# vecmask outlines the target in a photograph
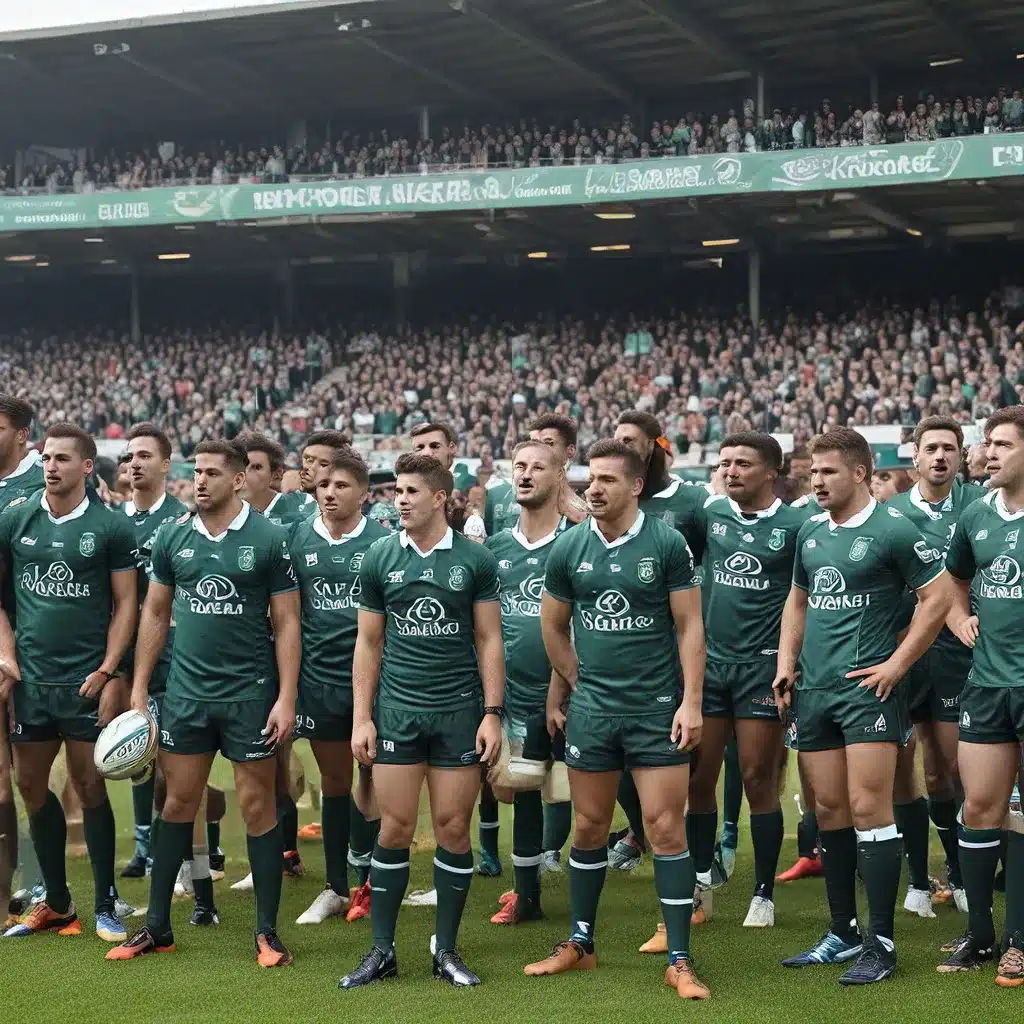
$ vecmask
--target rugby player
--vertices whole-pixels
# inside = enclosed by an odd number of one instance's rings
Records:
[[[93,748],[101,730],[118,713],[123,694],[114,680],[122,657],[131,641],[137,615],[134,537],[129,521],[86,493],[86,481],[96,462],[96,445],[89,433],[71,424],[56,424],[47,431],[43,452],[44,490],[13,499],[0,517],[0,556],[13,579],[17,628],[17,665],[0,684],[0,704],[6,703],[14,677],[12,737],[16,780],[30,817],[31,835],[46,889],[46,899],[32,906],[21,922],[6,932],[9,937],[50,930],[72,935],[81,932],[76,909],[66,883],[66,821],[59,797],[48,788],[51,767],[63,742],[69,777],[83,808],[83,831],[94,875],[96,934],[105,941],[120,942],[127,933],[115,909],[115,824],[104,781],[93,763]]]
[[[233,763],[236,791],[248,834],[247,848],[254,880],[257,922],[255,944],[258,964],[263,968],[291,964],[291,957],[275,932],[281,891],[282,840],[276,813],[274,747],[292,735],[300,655],[299,596],[284,529],[268,522],[238,496],[245,482],[246,456],[238,445],[215,440],[200,442],[195,451],[195,490],[197,511],[159,529],[151,556],[151,580],[142,613],[135,658],[132,707],[146,708],[150,683],[172,616],[177,628],[161,718],[161,765],[167,788],[161,824],[153,854],[150,899],[145,928],[107,954],[110,960],[126,960],[175,948],[169,915],[175,878],[192,845],[193,826],[217,750]],[[275,645],[267,628],[268,612],[274,628]]]
[[[930,649],[917,661],[902,684],[912,724],[924,750],[928,799],[918,795],[913,759],[913,745],[900,750],[897,761],[897,794],[907,798],[894,807],[896,824],[902,834],[911,876],[904,907],[924,917],[934,917],[928,865],[929,813],[945,851],[950,893],[959,909],[966,912],[967,902],[960,875],[956,826],[957,796],[960,786],[957,763],[960,696],[971,668],[971,651],[945,626]],[[963,456],[963,432],[952,418],[935,416],[923,419],[915,429],[913,458],[920,479],[908,491],[894,495],[888,502],[914,524],[931,546],[945,554],[964,509],[988,492],[979,485],[960,483],[958,474]]]
[[[518,443],[512,455],[515,500],[520,509],[518,524],[487,539],[486,546],[497,557],[501,590],[501,613],[506,659],[506,731],[522,747],[522,758],[540,763],[564,759],[564,735],[549,736],[545,709],[552,670],[542,640],[540,614],[545,566],[555,541],[571,524],[560,512],[565,469],[556,448],[537,439]],[[537,789],[514,793],[513,844],[514,890],[502,896],[500,910],[491,918],[492,923],[509,925],[541,918],[540,869],[543,857],[544,814],[539,780]],[[555,849],[561,849],[567,835]]]
[[[423,780],[427,781],[435,835],[434,880],[437,896],[433,975],[457,987],[480,984],[456,951],[456,939],[474,869],[468,830],[480,781],[480,760],[492,765],[500,751],[500,723],[504,686],[504,664],[496,558],[482,546],[455,534],[445,519],[445,508],[454,486],[452,475],[432,456],[405,454],[396,461],[396,500],[403,532],[378,541],[364,557],[360,577],[362,589],[353,674],[354,708],[352,751],[362,764],[373,763],[374,787],[383,819],[371,864],[373,947],[339,984],[342,989],[354,989],[398,974],[394,943],[397,918],[409,876],[409,850],[415,831]]]
[[[244,496],[254,510],[260,513],[272,523],[290,529],[296,524],[317,514],[316,498],[302,490],[286,494],[279,490],[284,471],[286,454],[282,445],[268,437],[257,433],[245,433],[235,440],[245,449],[248,459]]]
[[[572,933],[544,960],[525,966],[527,976],[595,969],[594,933],[598,906],[608,863],[607,842],[621,771],[631,769],[638,790],[647,838],[654,852],[655,885],[667,928],[669,964],[663,980],[683,998],[708,999],[709,991],[694,975],[690,958],[689,935],[695,877],[686,843],[685,814],[690,751],[701,738],[701,695],[705,656],[700,591],[690,550],[677,529],[640,510],[638,502],[644,486],[646,463],[638,452],[616,440],[597,441],[590,449],[588,501],[593,519],[559,538],[548,557],[542,606],[543,639],[553,670],[547,706],[550,728],[565,727],[565,752],[576,822],[569,862]],[[680,704],[678,672],[681,662],[684,684]],[[560,710],[572,690],[567,718]]]
[[[947,553],[946,565],[954,581],[955,598],[947,623],[964,645],[973,650],[973,663],[960,698],[958,765],[965,798],[959,824],[960,868],[968,902],[968,931],[938,970],[945,972],[975,969],[994,956],[993,886],[1010,796],[1021,764],[1021,743],[1024,739],[1024,627],[1020,532],[1024,524],[1024,406],[1015,406],[997,411],[985,422],[989,492],[962,512]],[[1007,832],[1006,914],[997,982],[1006,987],[1020,987],[1024,982],[1024,835],[1012,828]]]
[[[327,886],[295,923],[317,925],[334,916],[344,916],[349,899],[347,869],[353,765],[351,748],[352,714],[352,664],[356,640],[360,566],[371,544],[392,531],[361,515],[369,484],[369,472],[361,456],[351,449],[335,450],[327,475],[318,477],[318,515],[293,527],[290,546],[294,569],[300,584],[302,649],[295,737],[308,739],[320,770],[322,799],[322,832]]]
[[[336,430],[320,430],[309,435],[304,442],[301,453],[300,483],[302,491],[316,500],[316,488],[319,477],[328,471],[335,451],[350,447],[350,440],[343,432]],[[314,514],[317,510],[311,509]]]
[[[877,503],[870,495],[871,451],[864,437],[851,428],[834,428],[812,441],[812,482],[821,513],[811,516],[798,534],[791,589],[783,612],[775,689],[781,714],[788,706],[792,682],[797,678],[798,747],[817,805],[821,853],[832,920],[830,931],[812,948],[782,963],[795,967],[856,959],[840,978],[842,985],[862,985],[887,979],[895,969],[894,915],[903,856],[902,843],[893,815],[893,790],[897,749],[907,730],[904,694],[894,688],[934,640],[947,616],[953,595],[942,557],[900,512]],[[897,645],[899,611],[907,588],[917,591],[918,607],[905,638]],[[865,885],[870,913],[863,938],[857,933],[856,878],[859,871]]]

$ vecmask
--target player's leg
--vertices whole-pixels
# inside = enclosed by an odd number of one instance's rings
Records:
[[[301,858],[298,851],[298,814],[291,776],[292,741],[278,746],[275,752],[277,820],[281,830],[281,837],[284,848],[284,872],[291,877],[300,876],[303,872]]]
[[[644,834],[641,808],[635,783],[630,773],[626,770],[620,777],[616,800],[626,816],[628,826],[626,831],[617,835],[609,853],[609,866],[616,870],[631,871],[637,867],[646,848],[646,839]]]
[[[225,862],[225,856],[220,846],[221,822],[226,812],[226,798],[223,790],[208,784],[206,791],[206,812],[205,816],[207,845],[209,852],[212,878],[215,882],[224,878]]]
[[[1019,987],[1024,985],[1024,816],[1017,810],[1007,815],[1006,894],[1005,915],[1000,958],[996,981],[1001,987]]]
[[[10,905],[13,885],[13,878],[18,860],[18,825],[10,763],[10,751],[7,741],[8,730],[7,724],[6,701],[0,704],[0,919],[4,920],[3,931],[18,923]]]
[[[957,760],[959,737],[959,720],[952,720],[934,720],[920,723],[917,728],[923,750],[924,772],[928,797],[929,815],[942,845],[946,861],[948,889],[960,911],[966,913],[966,898],[959,867],[959,849],[956,818],[963,799]],[[959,708],[958,701],[956,711],[958,716]]]
[[[499,802],[484,774],[480,790],[478,831],[481,857],[477,869],[479,874],[486,877],[497,877],[501,875],[502,869],[499,853]]]
[[[561,801],[556,803],[543,803],[543,828],[542,845],[543,855],[542,870],[549,872],[561,872],[561,853],[569,837],[572,826],[572,801]]]
[[[214,926],[219,924],[219,917],[215,904],[207,821],[210,793],[210,787],[206,785],[193,824],[193,841],[191,863],[191,881],[195,904],[190,923],[195,926]]]
[[[739,820],[744,790],[742,772],[740,764],[736,736],[732,736],[726,747],[723,764],[723,818],[721,839],[719,845],[722,870],[726,878],[730,877],[734,869],[738,842]]]
[[[893,798],[893,813],[897,829],[903,837],[903,844],[909,869],[909,883],[903,909],[924,918],[935,918],[931,904],[931,888],[928,864],[928,847],[930,835],[930,824],[927,799],[921,794],[915,771],[915,759],[918,746],[916,736],[912,734],[907,743],[898,748]]]
[[[350,798],[349,813],[348,865],[353,868],[356,883],[350,892],[350,901],[346,919],[351,922],[369,915],[371,906],[371,889],[369,880],[371,859],[380,829],[381,815],[374,791],[372,770],[367,766],[359,765],[355,785]]]

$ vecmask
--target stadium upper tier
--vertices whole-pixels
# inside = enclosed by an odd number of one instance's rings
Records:
[[[209,329],[155,332],[136,345],[115,333],[45,336],[28,331],[0,336],[0,376],[6,389],[26,398],[37,408],[37,431],[58,420],[72,420],[99,436],[118,438],[135,422],[154,419],[169,432],[177,450],[186,457],[203,438],[234,435],[247,426],[267,432],[292,449],[311,430],[326,426],[376,438],[376,446],[386,448],[420,421],[440,419],[455,425],[462,456],[508,456],[530,417],[541,411],[567,412],[579,420],[581,448],[611,433],[620,412],[634,407],[658,414],[677,452],[714,444],[731,431],[750,428],[789,433],[799,445],[827,424],[914,424],[928,414],[952,415],[965,424],[984,418],[996,408],[1024,402],[1024,325],[994,298],[972,312],[934,301],[917,309],[854,307],[842,319],[766,317],[757,331],[741,316],[685,316],[672,320],[641,312],[611,320],[589,317],[483,327],[427,327],[401,332],[334,329],[325,332],[251,333]]]
[[[751,99],[740,108],[713,114],[691,112],[654,121],[647,132],[629,116],[597,122],[580,119],[558,125],[538,119],[445,128],[424,139],[383,130],[362,135],[345,133],[320,145],[166,144],[91,153],[78,160],[54,160],[48,153],[31,154],[16,173],[13,163],[0,168],[0,191],[79,192],[97,190],[123,190],[179,184],[273,183],[294,180],[342,179],[462,169],[517,168],[617,162],[678,156],[893,144],[1024,129],[1024,100],[1021,89],[1001,89],[991,94],[938,97],[930,93],[911,103],[901,96],[884,106],[871,102],[839,109],[826,99],[814,109],[777,108],[759,119]]]

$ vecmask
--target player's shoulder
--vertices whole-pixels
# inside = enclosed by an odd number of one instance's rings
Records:
[[[289,533],[289,543],[293,548],[301,546],[313,540],[315,535],[313,525],[316,521],[315,518],[298,520],[291,525]]]
[[[885,503],[886,507],[893,509],[901,513],[904,517],[912,518],[913,506],[911,499],[911,491],[908,490],[904,492],[896,494]]]
[[[21,518],[30,516],[37,511],[42,511],[41,502],[44,488],[40,487],[36,490],[18,495],[10,500],[0,511],[0,517]]]
[[[493,552],[484,544],[473,541],[458,533],[453,533],[452,553],[472,565],[483,565],[497,563]]]
[[[497,555],[502,554],[512,549],[516,542],[512,539],[511,529],[507,528],[491,535],[486,538],[483,545],[486,549]]]
[[[726,495],[722,494],[710,493],[704,492],[702,501],[700,505],[702,511],[711,514],[728,513],[732,510]]]
[[[370,518],[366,518],[362,536],[372,543],[376,543],[379,540],[395,535],[395,531],[390,527]],[[304,521],[304,525],[308,525],[311,529],[316,518],[315,516]]]
[[[765,522],[777,527],[787,527],[799,530],[815,511],[816,507],[807,505],[796,507],[782,503],[773,515]]]

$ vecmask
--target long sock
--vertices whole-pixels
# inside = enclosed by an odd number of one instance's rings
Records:
[[[370,876],[370,862],[374,847],[370,824],[359,809],[354,799],[350,797],[348,857],[348,864],[354,869],[357,886],[363,886]]]
[[[39,863],[48,905],[59,914],[67,910],[71,901],[66,875],[66,849],[67,831],[65,814],[58,798],[52,791],[48,791],[46,799],[41,809],[30,817],[30,830],[33,844]]]
[[[709,812],[687,812],[686,819],[687,843],[693,862],[694,869],[699,876],[710,872],[714,858],[714,850],[717,831],[718,815],[717,809]]]
[[[208,851],[212,854],[216,854],[220,849],[221,827],[220,820],[213,822],[207,822],[206,826]]]
[[[339,895],[348,897],[348,882],[347,859],[349,843],[350,825],[349,817],[350,809],[349,796],[323,796],[321,802],[322,832],[327,884]]]
[[[193,822],[162,822],[158,835],[152,847],[153,861],[150,883],[150,893],[147,917],[147,926],[155,935],[162,936],[171,932],[170,912],[175,882],[182,863],[191,853],[193,837]]]
[[[112,809],[108,800],[104,799],[103,803],[94,808],[83,808],[83,832],[94,878],[94,905],[97,913],[114,911],[115,885],[116,826]]]
[[[1003,948],[1014,938],[1018,946],[1024,938],[1024,834],[1013,831],[1007,831],[1006,887]]]
[[[743,792],[742,775],[740,770],[737,744],[734,736],[726,748],[724,763],[723,802],[723,822],[722,845],[734,849],[736,848],[738,839],[738,828]]]
[[[498,802],[489,786],[482,791],[479,804],[479,840],[481,850],[497,858],[498,854],[499,822],[499,811]]]
[[[281,831],[281,841],[285,852],[298,851],[298,815],[296,805],[289,793],[279,793],[277,797],[277,821]]]
[[[959,862],[959,850],[956,820],[956,805],[954,799],[930,799],[929,804],[929,812],[945,854],[949,884],[956,889],[962,887]]]
[[[144,782],[138,784],[132,783],[132,798],[134,822],[135,858],[144,860],[149,857],[151,834],[151,829],[154,806],[155,776],[151,774]]]
[[[42,874],[33,842],[31,838],[30,823],[26,821],[19,822],[17,843],[18,859],[16,874],[17,884],[14,888],[31,888],[42,883]]]
[[[693,863],[688,851],[672,855],[654,855],[654,869],[655,885],[661,908],[662,916],[666,929],[670,963],[690,956],[690,930],[693,905],[693,895],[696,879]]]
[[[543,804],[543,827],[542,850],[547,851],[561,851],[567,842],[571,830],[572,816],[572,805],[570,801],[551,804]]]
[[[625,814],[631,831],[638,842],[642,844],[646,843],[643,825],[642,812],[639,796],[631,772],[625,771],[621,774],[618,790],[617,799]]]
[[[891,825],[866,831],[856,830],[857,841],[858,867],[864,883],[868,904],[868,931],[872,936],[893,940],[895,911],[898,895],[903,855],[903,843],[896,825]]]
[[[971,829],[960,823],[958,829],[960,867],[968,902],[968,929],[982,945],[990,945],[994,940],[995,935],[992,913],[994,877],[998,866],[1002,834],[1002,829]]]
[[[8,903],[12,892],[14,872],[18,862],[18,826],[16,808],[13,802],[0,804],[0,916],[6,916]]]
[[[437,894],[435,921],[436,947],[438,952],[456,949],[458,933],[474,872],[472,849],[462,853],[455,853],[437,845],[434,858],[434,883]]]
[[[150,829],[149,844],[149,853],[148,858],[151,862],[162,822],[161,816],[158,811],[153,817]]]
[[[784,834],[784,822],[782,808],[761,814],[751,814],[749,819],[754,856],[755,878],[754,895],[772,899],[774,882],[779,860]]]
[[[194,845],[192,852],[192,867],[191,872],[196,906],[211,909],[215,906],[213,884],[210,866],[210,855],[208,845],[198,846]]]
[[[281,864],[284,851],[280,825],[276,825],[261,836],[247,836],[247,848],[253,879],[254,892],[256,903],[257,931],[276,930],[282,887],[282,871]]]
[[[570,938],[588,950],[592,950],[597,911],[607,871],[608,853],[606,845],[591,849],[581,849],[573,845],[569,851],[569,882],[572,929]]]
[[[371,908],[371,924],[374,945],[385,950],[394,947],[396,924],[400,908],[409,880],[409,848],[383,848],[378,843],[373,850],[369,875],[372,893]]]
[[[539,906],[540,899],[540,865],[542,857],[543,818],[544,806],[539,791],[516,793],[514,800],[512,858],[514,870],[515,890],[519,897]]]
[[[805,810],[797,829],[798,856],[810,859],[814,858],[818,852],[819,832],[815,811]]]
[[[903,837],[903,843],[908,863],[911,887],[930,892],[930,877],[928,867],[928,846],[930,835],[930,824],[927,799],[921,796],[908,803],[894,805],[894,817],[897,828]]]
[[[845,941],[855,940],[858,934],[856,895],[856,877],[858,857],[856,834],[853,827],[834,830],[821,830],[819,834],[819,846],[831,919],[830,930]]]

